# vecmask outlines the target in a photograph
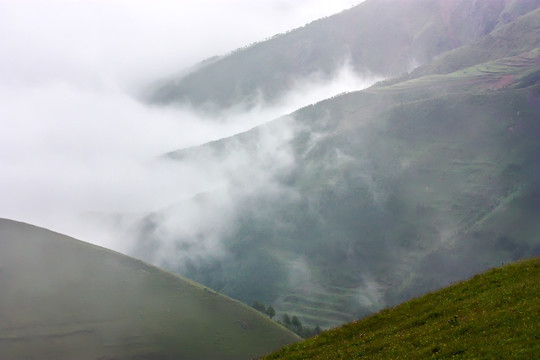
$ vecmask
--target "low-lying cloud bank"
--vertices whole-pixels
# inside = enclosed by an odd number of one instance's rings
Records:
[[[0,135],[0,156],[2,200],[0,216],[30,222],[123,251],[125,246],[112,239],[119,234],[96,234],[92,226],[79,221],[79,214],[144,214],[161,209],[196,194],[258,181],[271,177],[271,168],[288,161],[285,144],[295,129],[280,129],[261,137],[255,152],[247,154],[244,148],[231,149],[226,158],[209,157],[187,162],[157,160],[162,154],[175,150],[195,146],[243,132],[305,106],[340,93],[365,88],[379,79],[372,76],[359,76],[346,64],[336,71],[333,79],[325,79],[315,74],[308,79],[299,79],[295,89],[271,105],[263,103],[247,111],[241,111],[242,106],[224,111],[218,118],[211,118],[192,109],[148,106],[135,100],[120,87],[111,82],[90,86],[82,86],[76,82],[48,81],[41,83],[8,83],[0,86],[0,116],[4,128]]]

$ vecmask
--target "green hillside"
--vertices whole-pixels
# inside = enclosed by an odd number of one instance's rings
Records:
[[[495,269],[466,281],[407,302],[391,309],[386,309],[367,318],[324,333],[316,337],[285,348],[264,358],[269,359],[425,359],[538,359],[540,340],[540,259],[536,258]]]
[[[249,359],[298,340],[296,336],[248,307],[206,288],[126,256],[37,227],[0,218],[0,359],[7,359]]]
[[[294,161],[272,172],[272,185],[282,190],[283,197],[267,192],[243,193],[241,187],[223,190],[235,194],[239,201],[231,227],[220,240],[228,255],[227,259],[208,257],[199,262],[168,264],[170,269],[248,303],[259,301],[273,306],[279,314],[297,315],[305,325],[330,327],[364,316],[385,306],[393,305],[505,262],[540,254],[540,162],[540,50],[535,36],[528,36],[540,25],[540,13],[536,10],[496,28],[493,33],[475,43],[487,56],[488,61],[453,67],[454,71],[434,71],[430,65],[400,79],[383,82],[363,91],[345,94],[302,109],[288,116],[234,137],[198,147],[168,154],[177,161],[193,160],[203,164],[210,158],[226,163],[240,149],[252,155],[253,165],[261,161],[256,152],[265,135],[286,127],[294,130],[293,137],[275,145],[276,152],[288,148]],[[132,254],[152,261],[160,246],[161,220],[182,212],[165,209],[142,219],[139,228],[139,246]],[[488,39],[511,39],[503,45],[509,47],[516,38],[515,50],[499,52],[501,42]],[[186,240],[179,235],[176,239],[180,248]],[[174,206],[181,210],[186,205],[181,202]]]
[[[387,77],[399,75],[410,70],[415,66],[429,63],[438,56],[448,51],[470,43],[495,29],[540,6],[539,0],[467,0],[445,1],[421,0],[410,1],[368,0],[350,9],[324,19],[315,21],[303,27],[236,51],[226,56],[211,59],[186,71],[180,76],[168,78],[151,86],[148,97],[150,102],[163,104],[184,103],[200,108],[216,110],[241,104],[250,105],[261,99],[268,101],[276,100],[285,93],[298,81],[314,75],[330,77],[347,60],[359,74],[374,74]]]

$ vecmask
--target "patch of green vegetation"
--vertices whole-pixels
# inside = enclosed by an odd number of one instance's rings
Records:
[[[471,359],[533,359],[538,357],[538,349],[540,329],[540,258],[535,258],[495,269],[444,289],[407,302],[391,309],[386,309],[365,319],[325,332],[318,336],[290,346],[264,358],[266,359],[434,359],[466,358]]]
[[[35,358],[58,359],[209,359],[231,359],[256,357],[299,339],[296,335],[245,305],[219,294],[212,290],[129,257],[40,228],[0,218],[0,358],[12,359]]]

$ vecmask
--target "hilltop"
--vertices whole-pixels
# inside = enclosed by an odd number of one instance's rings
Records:
[[[123,255],[41,228],[0,218],[0,359],[40,358],[45,359],[199,359],[245,359],[254,357],[298,340],[297,336],[250,308],[200,285]]]
[[[324,333],[316,337],[288,347],[263,359],[424,359],[429,358],[444,359],[448,358],[489,359],[534,359],[538,357],[538,346],[540,339],[540,258],[535,258],[495,269],[444,289],[407,302],[391,309],[387,309],[364,319]]]

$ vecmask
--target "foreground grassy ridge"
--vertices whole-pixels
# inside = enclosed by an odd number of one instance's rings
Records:
[[[40,228],[0,218],[0,359],[168,359],[244,359],[259,356],[299,339],[296,335],[245,305],[216,293],[200,285],[165,272],[135,259]]]
[[[538,359],[538,347],[540,343],[540,257],[495,269],[466,281],[410,301],[391,309],[387,309],[367,318],[324,333],[316,337],[288,347],[267,357],[266,359],[418,359],[432,358],[437,359],[456,358],[479,359]]]

